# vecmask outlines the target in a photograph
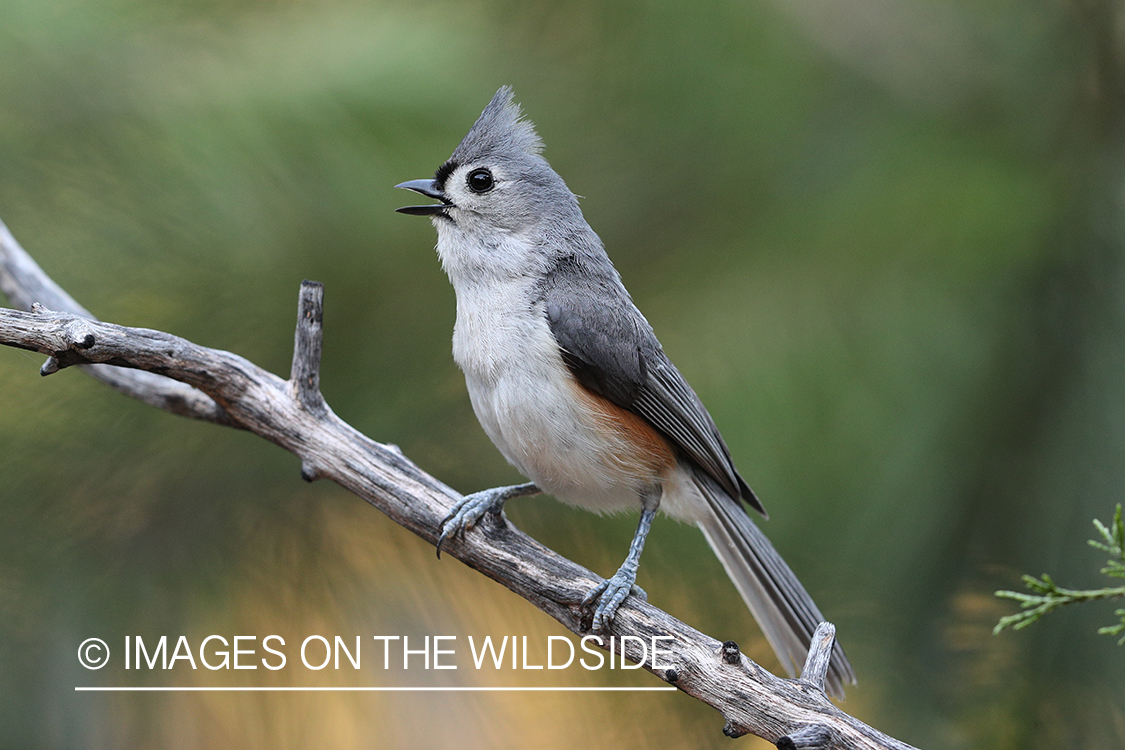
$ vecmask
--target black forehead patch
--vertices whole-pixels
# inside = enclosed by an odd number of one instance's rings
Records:
[[[456,161],[450,159],[437,169],[434,180],[436,185],[439,190],[443,190],[446,182],[451,173],[456,170],[459,165]]]

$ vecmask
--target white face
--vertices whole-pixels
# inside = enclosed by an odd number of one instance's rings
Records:
[[[529,178],[528,171],[487,161],[478,161],[454,167],[447,176],[443,185],[443,193],[456,208],[448,214],[467,233],[509,232],[514,233],[525,230],[541,218],[543,184],[537,185]]]
[[[489,281],[533,274],[545,263],[540,242],[540,229],[553,207],[545,194],[551,192],[550,187],[531,178],[528,171],[497,163],[477,161],[452,167],[444,177],[442,192],[450,205],[442,215],[435,215],[432,220],[438,234],[437,249],[445,269],[455,286],[460,282]]]

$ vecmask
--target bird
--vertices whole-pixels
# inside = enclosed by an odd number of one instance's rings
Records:
[[[509,86],[500,88],[450,156],[431,177],[396,184],[437,202],[398,208],[400,213],[429,217],[437,232],[436,252],[456,294],[453,358],[463,372],[474,412],[490,440],[529,483],[488,489],[466,495],[443,520],[437,546],[469,530],[488,513],[498,514],[510,498],[546,493],[567,504],[602,513],[640,509],[640,521],[621,568],[588,592],[581,604],[593,632],[604,632],[628,595],[646,596],[635,583],[642,550],[657,511],[699,526],[787,672],[793,677],[808,654],[812,634],[824,617],[798,579],[750,517],[748,508],[768,518],[761,502],[736,469],[729,448],[702,402],[663,350],[649,323],[634,303],[596,233],[585,220],[576,197],[542,155],[543,144],[532,123],[526,119]],[[834,644],[827,682],[828,691],[842,698],[844,683],[855,683],[855,674],[840,644]]]

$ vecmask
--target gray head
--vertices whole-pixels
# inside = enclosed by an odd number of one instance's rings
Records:
[[[501,87],[449,159],[437,170],[433,179],[416,180],[396,185],[436,199],[441,203],[399,208],[402,213],[430,216],[439,234],[438,251],[452,280],[459,271],[502,273],[525,272],[548,261],[543,251],[573,243],[601,246],[581,215],[576,198],[541,155],[542,143],[530,122],[523,120],[519,106],[513,102],[511,88]]]

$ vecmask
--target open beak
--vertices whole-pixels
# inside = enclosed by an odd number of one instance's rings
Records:
[[[433,179],[420,179],[399,183],[395,188],[411,190],[431,198],[441,201],[441,203],[433,204],[407,206],[396,209],[396,211],[404,214],[428,216],[437,215],[445,215],[446,210],[453,205],[437,187]]]

